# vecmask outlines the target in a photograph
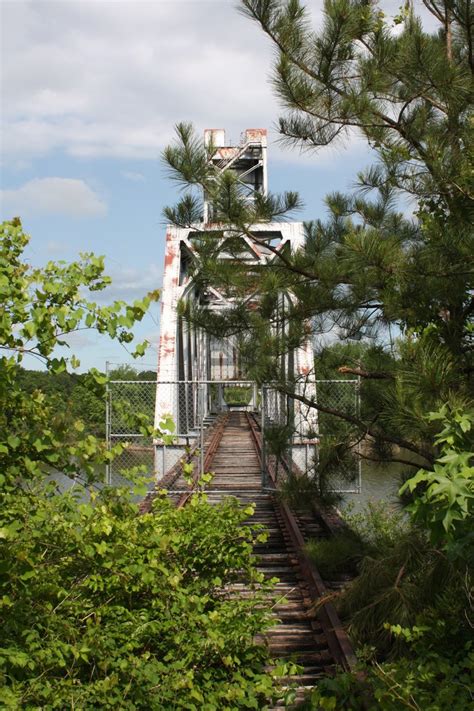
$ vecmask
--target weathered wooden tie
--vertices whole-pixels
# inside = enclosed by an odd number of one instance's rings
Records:
[[[323,676],[333,673],[337,665],[347,670],[353,669],[355,659],[351,646],[334,609],[329,603],[315,611],[317,599],[326,593],[322,580],[302,550],[303,536],[297,519],[284,503],[280,502],[274,493],[262,490],[259,436],[256,425],[246,413],[234,412],[221,417],[208,440],[205,456],[205,470],[215,474],[206,493],[210,502],[218,502],[225,496],[235,496],[244,504],[255,504],[255,512],[250,522],[262,524],[268,533],[266,542],[258,543],[254,549],[257,559],[257,567],[268,578],[276,577],[279,581],[273,591],[275,625],[261,638],[268,646],[271,657],[295,662],[303,668],[299,675],[290,680],[298,686],[297,701],[301,700],[306,690],[311,687]],[[163,481],[171,490],[181,491],[187,486],[177,468]],[[316,522],[305,521],[305,533],[326,535],[324,529]],[[232,585],[232,594],[245,595],[251,593],[244,583]],[[180,494],[173,497],[181,505],[185,505],[188,495]]]
[[[269,534],[266,542],[257,544],[254,550],[258,558],[258,568],[269,578],[275,577],[280,579],[274,590],[276,624],[264,636],[272,657],[292,660],[302,667],[301,674],[292,680],[299,686],[297,698],[301,698],[307,688],[313,686],[321,676],[333,673],[337,664],[347,669],[352,668],[355,661],[350,644],[332,605],[328,605],[316,615],[315,602],[325,591],[321,578],[301,551],[303,536],[291,511],[270,492],[262,492],[258,436],[248,415],[236,412],[230,415],[211,460],[210,470],[215,474],[208,495],[211,500],[219,501],[225,493],[236,496],[244,503],[255,503],[255,511],[252,521],[264,525]],[[315,524],[306,528],[313,535],[319,531],[323,535],[323,530]],[[243,586],[240,594],[246,594]]]

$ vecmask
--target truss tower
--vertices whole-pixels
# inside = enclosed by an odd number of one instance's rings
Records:
[[[217,339],[185,322],[178,316],[178,303],[182,300],[191,300],[217,311],[229,308],[231,300],[211,285],[204,293],[199,293],[193,282],[190,269],[196,254],[193,244],[201,231],[222,232],[222,226],[213,222],[213,205],[205,194],[203,221],[190,228],[166,227],[165,260],[161,308],[160,338],[158,360],[158,380],[155,421],[157,426],[164,414],[172,414],[179,435],[185,435],[192,425],[183,414],[183,402],[179,395],[179,383],[190,382],[205,383],[235,381],[242,378],[236,344],[232,339]],[[267,194],[267,133],[265,129],[246,129],[238,146],[227,145],[225,131],[221,129],[207,129],[205,133],[205,143],[216,149],[211,160],[217,171],[234,170],[248,200],[252,201],[258,193]],[[266,245],[271,244],[273,248],[297,250],[304,244],[303,224],[299,222],[270,222],[253,225],[250,231],[254,239],[242,236],[242,257],[251,265],[264,264],[278,258]],[[286,371],[310,379],[314,368],[313,345],[308,341],[305,345],[287,356]],[[225,247],[222,252],[222,259],[226,258]],[[210,407],[208,396],[205,407]]]

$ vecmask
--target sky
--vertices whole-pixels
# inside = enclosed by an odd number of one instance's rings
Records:
[[[165,226],[162,207],[173,204],[178,196],[177,187],[169,178],[159,155],[173,138],[174,126],[181,121],[192,121],[200,133],[206,128],[225,128],[230,141],[238,143],[241,132],[247,128],[269,129],[269,182],[271,191],[298,190],[306,206],[294,219],[311,219],[324,216],[324,195],[330,191],[351,189],[357,172],[373,160],[368,148],[354,137],[338,147],[311,154],[281,147],[275,127],[281,109],[270,85],[273,48],[256,24],[240,15],[232,0],[0,0],[1,22],[1,219],[20,215],[31,240],[26,257],[37,267],[51,260],[71,260],[87,250],[104,255],[113,284],[100,298],[133,300],[162,285]],[[117,363],[131,362],[130,354],[120,344],[86,331],[70,336],[70,344],[84,367],[104,369],[106,361]],[[151,344],[142,362],[156,365],[160,306],[156,303],[136,330],[137,340],[148,339]],[[308,2],[315,27],[320,23],[322,0]],[[399,2],[390,0],[389,7],[395,15]]]

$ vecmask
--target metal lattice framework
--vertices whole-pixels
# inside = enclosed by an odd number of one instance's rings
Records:
[[[202,470],[203,432],[214,416],[230,408],[246,408],[260,414],[263,433],[263,457],[276,457],[276,467],[318,474],[319,456],[325,438],[336,437],[331,421],[297,398],[281,394],[273,385],[263,385],[259,391],[254,383],[242,381],[236,339],[219,339],[179,316],[178,302],[183,301],[218,313],[233,307],[233,296],[211,285],[199,289],[193,279],[193,267],[199,264],[199,252],[196,246],[201,235],[213,234],[222,261],[236,258],[225,249],[229,237],[239,244],[239,261],[248,264],[249,270],[277,261],[280,250],[296,252],[303,247],[305,238],[303,223],[273,222],[255,224],[241,233],[213,222],[213,205],[209,195],[203,194],[203,222],[187,227],[167,226],[164,275],[161,302],[160,342],[156,382],[131,380],[109,382],[107,413],[107,436],[110,443],[128,441],[128,448],[119,461],[108,469],[109,482],[121,481],[125,469],[141,464],[156,479],[161,478],[177,461],[191,445],[200,449]],[[267,192],[267,135],[264,129],[246,129],[239,145],[228,145],[223,129],[210,129],[205,132],[204,143],[211,148],[209,163],[217,179],[223,171],[232,170],[248,203]],[[281,356],[281,369],[296,386],[295,394],[313,402],[327,402],[329,407],[355,413],[358,407],[358,390],[356,381],[315,381],[313,343],[308,339],[303,345]],[[175,423],[174,443],[166,446],[158,437],[154,440],[140,435],[137,420],[138,412],[159,430],[166,417]],[[356,472],[341,471],[341,483],[350,481],[351,490],[360,490],[360,469]],[[282,314],[286,300],[295,299],[291,294],[281,293]],[[276,435],[282,439],[277,453],[271,442]],[[264,465],[261,478],[265,481],[266,472]],[[278,327],[284,330],[287,324],[283,321]]]
[[[305,236],[302,222],[276,222],[260,223],[249,227],[247,234],[236,234],[235,229],[227,230],[213,222],[213,209],[208,197],[204,195],[204,215],[201,223],[188,227],[167,226],[163,286],[161,298],[161,316],[158,367],[158,383],[171,383],[179,381],[234,381],[246,376],[240,372],[238,352],[234,340],[215,338],[179,317],[178,302],[183,301],[215,311],[224,311],[233,305],[232,295],[210,285],[200,292],[192,279],[194,265],[200,261],[195,245],[201,234],[215,233],[216,244],[220,249],[220,258],[224,261],[234,257],[226,252],[226,243],[229,237],[242,243],[239,260],[249,265],[249,269],[278,260],[275,251],[287,249],[295,251],[303,247]],[[246,129],[239,146],[227,145],[223,129],[210,129],[205,132],[205,143],[212,146],[214,153],[210,160],[217,174],[228,169],[235,173],[248,201],[254,200],[257,194],[266,194],[267,186],[266,153],[267,149],[266,129]],[[285,372],[306,378],[308,389],[313,378],[314,361],[312,344],[308,338],[307,343],[282,357]],[[177,419],[181,416],[177,409],[177,398],[170,385],[157,390],[155,421],[157,425],[165,412]]]

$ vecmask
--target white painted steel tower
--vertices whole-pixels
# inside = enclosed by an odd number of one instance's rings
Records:
[[[189,271],[196,254],[193,242],[202,231],[220,231],[222,242],[227,238],[221,224],[213,223],[213,205],[204,197],[203,222],[190,228],[167,227],[163,287],[161,298],[161,314],[155,421],[157,427],[164,414],[172,414],[179,435],[187,435],[194,425],[187,413],[189,409],[179,392],[179,381],[231,381],[240,378],[239,357],[233,339],[217,339],[185,322],[178,314],[178,301],[192,300],[212,310],[224,310],[232,304],[231,299],[211,285],[205,292],[198,294]],[[233,170],[250,202],[257,193],[267,194],[267,131],[263,129],[246,129],[238,146],[227,145],[224,129],[207,129],[205,133],[205,144],[214,146],[215,152],[211,159],[216,171]],[[279,258],[265,246],[270,243],[273,248],[282,249],[288,244],[293,252],[304,244],[304,231],[302,222],[270,222],[253,225],[250,229],[252,238],[242,235],[242,259],[248,262],[249,266],[267,263]],[[308,341],[305,346],[296,350],[291,357],[291,367],[296,375],[304,376],[307,395],[314,389],[314,361],[312,344]],[[300,409],[300,415],[308,419],[309,413]],[[224,247],[221,259],[227,258]]]

